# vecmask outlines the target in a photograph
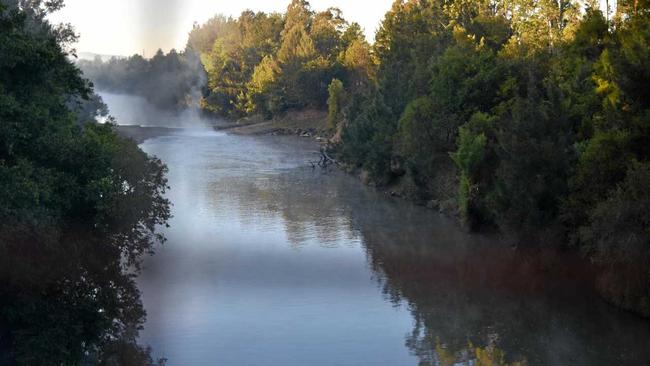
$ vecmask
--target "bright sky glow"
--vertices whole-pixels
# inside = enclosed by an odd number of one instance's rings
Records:
[[[66,0],[66,8],[50,16],[50,20],[56,23],[71,23],[81,37],[79,42],[75,47],[80,52],[89,52],[106,55],[120,55],[125,56],[144,53],[149,58],[159,47],[166,51],[172,48],[184,49],[188,34],[194,22],[203,23],[216,14],[221,14],[237,17],[244,10],[249,9],[268,12],[284,12],[290,0]],[[364,28],[369,41],[374,40],[374,34],[385,14],[390,8],[394,0],[310,0],[312,8],[317,11],[333,7],[339,7],[348,21],[358,22]],[[616,0],[609,0],[610,7],[615,6]],[[600,0],[604,9],[605,0]]]
[[[74,47],[80,52],[89,52],[108,55],[130,55],[145,52],[149,58],[159,47],[166,51],[172,48],[184,49],[187,39],[187,35],[195,21],[202,23],[218,13],[238,17],[243,10],[249,9],[268,12],[284,12],[290,0],[66,0],[66,8],[50,16],[52,22],[71,23],[81,37],[79,43]],[[374,34],[385,14],[390,8],[393,0],[373,0],[369,1],[351,0],[310,0],[313,10],[319,11],[333,6],[341,9],[345,18],[350,22],[355,21],[363,26],[370,41],[374,38]]]

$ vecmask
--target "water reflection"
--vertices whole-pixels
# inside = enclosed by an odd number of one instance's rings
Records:
[[[314,170],[306,164],[315,148],[311,143],[294,139],[237,137],[214,133],[192,133],[150,140],[143,147],[162,158],[170,167],[171,198],[175,205],[167,247],[148,261],[139,286],[149,315],[142,341],[153,346],[156,354],[170,358],[169,364],[389,365],[520,364],[642,364],[650,361],[650,325],[602,303],[588,287],[589,275],[577,258],[558,263],[553,255],[516,253],[492,239],[470,236],[458,229],[454,223],[434,213],[385,196],[360,185],[357,180],[339,172]]]
[[[29,364],[48,364],[58,359],[72,365],[82,359],[88,359],[89,364],[101,360],[111,362],[117,359],[127,360],[144,365],[147,357],[146,350],[137,347],[134,338],[143,320],[144,312],[141,305],[138,291],[132,276],[124,271],[119,262],[120,253],[106,244],[107,240],[77,230],[73,233],[65,233],[59,241],[39,241],[14,237],[0,236],[0,308],[4,320],[0,322],[0,365]]]

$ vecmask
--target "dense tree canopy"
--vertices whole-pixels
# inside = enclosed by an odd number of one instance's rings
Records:
[[[208,91],[203,105],[205,109],[221,116],[238,117],[258,114],[269,117],[290,109],[314,108],[323,109],[327,107],[328,87],[334,78],[348,85],[366,85],[373,78],[375,66],[370,50],[358,24],[346,22],[339,9],[331,8],[321,12],[314,12],[306,0],[294,0],[289,5],[285,14],[269,14],[244,11],[238,19],[216,16],[203,25],[194,27],[189,37],[188,48],[200,54],[208,76]]]
[[[155,243],[163,239],[156,230],[169,218],[169,204],[163,196],[166,188],[165,167],[161,162],[146,155],[133,142],[118,137],[111,124],[99,125],[94,117],[106,110],[70,59],[65,47],[74,32],[64,27],[55,28],[43,19],[46,13],[60,8],[61,1],[17,1],[1,0],[0,5],[0,363],[26,365],[79,364],[83,361],[101,364],[152,364],[148,351],[137,346],[135,339],[145,316],[133,278],[143,254],[152,252]]]
[[[647,200],[649,192],[638,190],[650,163],[649,134],[650,118],[648,86],[650,65],[650,7],[642,1],[619,2],[614,17],[601,12],[596,1],[481,1],[397,0],[386,15],[372,50],[378,62],[377,83],[353,95],[346,108],[347,123],[339,153],[348,162],[367,171],[377,183],[411,183],[403,192],[438,204],[445,208],[455,207],[471,228],[490,228],[516,236],[519,243],[568,241],[581,246],[590,257],[615,272],[623,264],[634,268],[635,290],[616,291],[608,284],[608,296],[626,307],[648,313],[649,286],[647,225],[637,208]],[[401,169],[395,169],[394,161],[405,161],[406,179]]]

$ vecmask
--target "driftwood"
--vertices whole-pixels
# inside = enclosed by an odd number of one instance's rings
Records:
[[[317,166],[322,168],[326,168],[331,165],[333,164],[339,166],[340,164],[337,160],[333,159],[327,152],[325,147],[321,147],[319,152],[314,153],[319,155],[319,161],[317,162],[313,161],[309,161],[309,162],[314,170]]]

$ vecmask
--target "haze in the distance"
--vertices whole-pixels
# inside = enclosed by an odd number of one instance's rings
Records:
[[[124,56],[144,53],[148,58],[159,48],[167,51],[172,48],[183,49],[187,40],[187,35],[194,22],[202,23],[218,13],[236,17],[244,10],[249,9],[268,12],[285,12],[289,0],[156,0],[67,0],[65,8],[49,17],[55,23],[72,23],[81,40],[74,47],[79,51],[107,55],[120,55]],[[313,10],[319,11],[332,7],[339,7],[348,21],[358,22],[365,30],[367,38],[372,41],[374,34],[385,14],[390,8],[394,0],[351,1],[347,0],[310,0]]]

